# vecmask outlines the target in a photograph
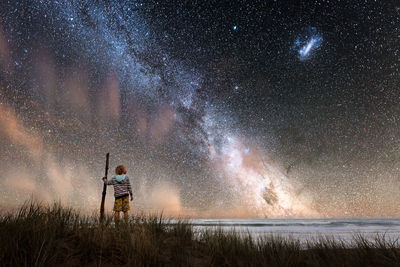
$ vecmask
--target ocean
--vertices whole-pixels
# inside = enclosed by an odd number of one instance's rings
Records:
[[[249,234],[255,239],[265,236],[280,236],[284,238],[292,238],[298,240],[302,243],[309,241],[316,241],[322,238],[332,238],[343,241],[350,244],[358,234],[373,242],[378,235],[388,241],[393,241],[400,238],[400,219],[192,219],[191,222],[196,232],[200,232],[207,229],[212,230],[221,229],[224,231],[234,231],[245,235]]]

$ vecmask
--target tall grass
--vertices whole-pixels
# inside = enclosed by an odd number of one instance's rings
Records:
[[[253,239],[250,234],[245,235],[234,232],[225,232],[219,229],[194,233],[192,226],[186,221],[169,222],[160,216],[132,216],[127,224],[122,221],[116,227],[112,222],[112,217],[107,217],[101,224],[96,216],[83,216],[73,209],[63,207],[59,204],[45,206],[34,203],[26,203],[16,213],[0,215],[0,266],[153,266],[168,265],[191,266],[382,266],[400,266],[400,248],[397,239],[391,242],[380,236],[373,242],[356,235],[354,245],[350,248],[343,242],[331,239],[323,239],[306,243],[306,248],[296,240],[272,236]]]

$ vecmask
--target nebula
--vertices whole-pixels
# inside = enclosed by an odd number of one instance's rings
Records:
[[[297,37],[294,43],[293,48],[297,51],[299,60],[302,61],[308,60],[312,55],[312,53],[316,50],[321,46],[323,41],[323,37],[320,35],[315,27],[309,27],[302,31],[304,31],[301,35]]]

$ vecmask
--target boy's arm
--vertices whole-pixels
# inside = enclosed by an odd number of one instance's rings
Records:
[[[131,184],[129,178],[127,178],[128,186],[127,185],[129,193],[132,198],[132,195],[133,197]]]
[[[103,177],[103,179],[104,183],[108,185],[112,185],[114,183],[114,179],[112,179],[108,181],[106,177]]]

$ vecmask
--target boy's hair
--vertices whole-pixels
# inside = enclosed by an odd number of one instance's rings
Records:
[[[115,172],[117,175],[125,174],[126,173],[126,169],[124,165],[120,165],[116,167]]]

